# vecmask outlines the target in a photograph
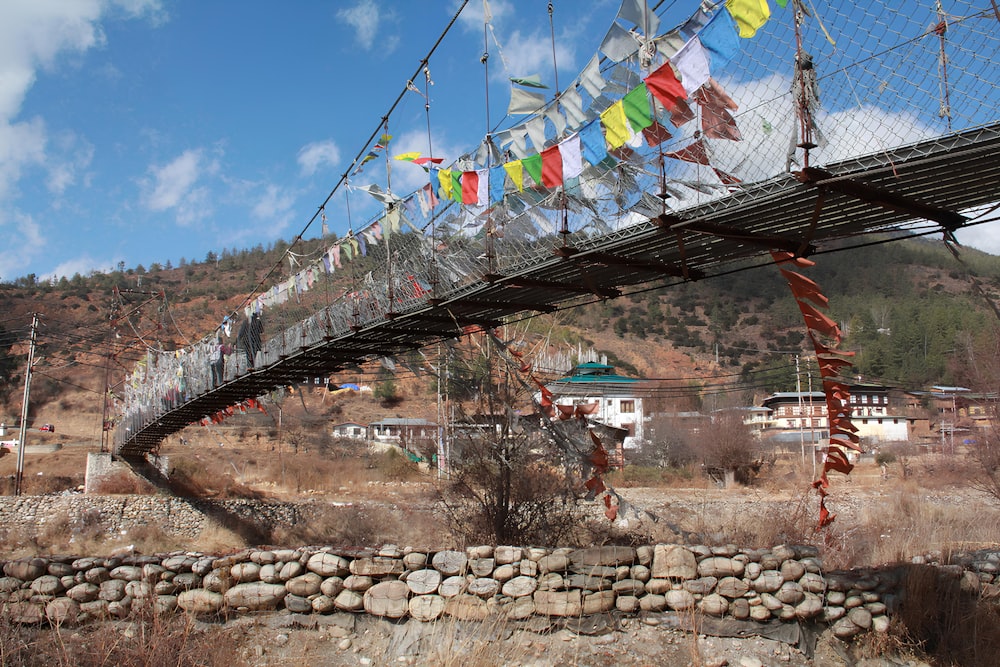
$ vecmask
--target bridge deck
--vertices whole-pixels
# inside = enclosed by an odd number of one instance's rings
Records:
[[[717,274],[736,261],[764,256],[771,248],[812,253],[825,242],[870,233],[892,231],[920,219],[930,220],[944,229],[954,229],[966,222],[960,211],[1000,200],[1000,125],[993,125],[909,146],[795,175],[787,174],[762,183],[745,186],[726,197],[608,234],[570,240],[571,247],[554,247],[549,259],[507,269],[504,275],[485,276],[471,287],[452,289],[439,285],[439,297],[347,332],[301,348],[275,362],[252,371],[192,399],[121,438],[116,453],[127,456],[151,451],[166,437],[219,410],[306,378],[322,376],[373,356],[390,356],[458,335],[469,325],[491,326],[512,315],[532,311],[541,312],[596,296],[615,297],[624,286],[657,283],[668,285]]]

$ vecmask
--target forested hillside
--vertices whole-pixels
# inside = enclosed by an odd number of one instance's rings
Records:
[[[269,247],[211,253],[203,260],[130,268],[45,282],[30,276],[0,285],[0,413],[9,423],[18,411],[31,313],[40,313],[38,362],[32,390],[32,406],[58,401],[98,411],[106,377],[121,376],[138,355],[116,354],[110,362],[108,351],[134,336],[137,351],[149,346],[173,349],[207,334],[257,286],[274,284],[288,269],[286,242]],[[795,301],[774,265],[761,261],[735,269],[725,276],[642,291],[537,317],[521,326],[522,334],[548,342],[548,350],[572,356],[585,349],[606,355],[620,372],[684,385],[688,396],[744,388],[743,397],[796,388],[796,381],[818,376]],[[910,239],[822,253],[813,258],[817,265],[801,271],[821,286],[830,303],[829,313],[845,332],[844,348],[856,351],[854,373],[865,380],[913,389],[935,384],[976,385],[976,351],[992,336],[998,322],[992,307],[1000,294],[1000,258],[963,248],[959,262],[941,242]],[[371,382],[407,383],[410,402],[433,401],[433,382],[389,375],[384,368],[368,378]],[[110,327],[113,306],[136,309],[127,329]],[[307,255],[311,245],[294,249]]]

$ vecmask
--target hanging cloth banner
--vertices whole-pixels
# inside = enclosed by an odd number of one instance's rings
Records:
[[[708,51],[711,65],[715,69],[721,69],[739,55],[740,45],[737,25],[728,11],[718,11],[712,18],[701,30],[698,35],[703,47]]]
[[[620,99],[600,114],[601,121],[604,127],[607,145],[610,150],[614,150],[619,148],[625,144],[631,138],[623,103]]]
[[[626,23],[633,25],[641,29],[644,34],[649,35],[655,35],[658,31],[660,19],[650,8],[649,3],[644,0],[623,0],[620,8],[617,17]]]
[[[696,35],[686,43],[671,59],[680,76],[680,81],[686,92],[691,95],[709,80],[710,72],[708,56],[699,39]]]
[[[725,6],[739,28],[739,36],[743,38],[750,38],[754,37],[758,29],[766,23],[770,16],[770,11],[767,0],[726,0]]]
[[[536,154],[522,160],[521,161],[524,169],[532,178],[536,185],[542,185],[542,157],[540,154]]]
[[[655,71],[645,78],[644,82],[648,90],[655,98],[661,102],[667,111],[673,113],[680,103],[688,96],[686,91],[676,76],[672,65],[668,60]]]
[[[564,179],[567,180],[579,177],[582,173],[583,169],[581,148],[581,144],[579,134],[574,133],[559,143],[559,151],[562,163],[562,174]]]
[[[439,183],[439,194],[442,199],[452,199],[452,174],[450,169],[442,169],[438,171]]]
[[[702,128],[704,135],[711,138],[725,139],[740,141],[742,137],[734,118],[730,112],[738,109],[736,102],[727,94],[719,83],[711,78],[692,96],[702,109]]]
[[[576,130],[590,119],[583,109],[582,97],[580,93],[574,86],[563,92],[559,99],[560,106],[564,114],[570,128]]]
[[[461,179],[462,203],[466,205],[475,205],[479,203],[478,193],[479,187],[479,174],[474,171],[463,172]]]
[[[649,98],[647,86],[643,83],[628,93],[622,100],[624,112],[633,132],[638,134],[643,130],[652,125],[653,121],[651,115]]]
[[[584,68],[580,75],[579,82],[582,87],[588,92],[593,99],[600,97],[607,84],[600,73],[600,64],[599,57],[596,53]]]
[[[638,43],[631,33],[620,26],[613,21],[599,49],[606,56],[611,60],[615,62],[620,62],[626,59],[638,50]]]
[[[546,105],[546,98],[544,94],[526,90],[512,85],[510,102],[507,112],[510,115],[521,115],[534,113]]]
[[[518,192],[523,191],[523,160],[514,160],[503,164],[503,168],[511,179]]]
[[[579,133],[582,149],[582,157],[590,164],[596,166],[608,158],[607,143],[602,131],[602,124],[595,120],[582,128]]]
[[[489,180],[488,184],[489,190],[489,199],[491,206],[502,201],[505,193],[506,175],[506,171],[502,165],[489,168]]]
[[[451,172],[451,198],[455,201],[461,203],[463,198],[463,190],[461,181],[462,179],[462,172],[454,168]]]
[[[686,147],[678,151],[673,151],[665,153],[665,157],[671,158],[704,165],[709,165],[709,160],[704,143],[700,138]]]
[[[563,181],[562,159],[558,144],[544,150],[541,154],[542,160],[542,184],[551,189],[562,185]]]

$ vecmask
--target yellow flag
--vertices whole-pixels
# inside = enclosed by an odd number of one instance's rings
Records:
[[[416,152],[410,152],[398,154],[394,156],[394,159],[404,161],[412,161],[420,157],[420,152],[418,151]]]
[[[613,150],[619,148],[627,142],[631,136],[627,122],[627,117],[624,110],[623,102],[620,100],[600,114],[601,121],[606,131],[606,140],[609,148]]]
[[[770,11],[767,0],[726,0],[726,8],[738,26],[740,38],[751,38],[756,34],[757,30],[765,24],[770,16]]]
[[[523,166],[521,160],[517,160],[505,163],[503,166],[509,176],[519,192],[523,190]]]
[[[438,173],[438,177],[442,195],[444,199],[450,199],[452,195],[452,181],[451,174],[452,170],[448,169],[441,169]]]

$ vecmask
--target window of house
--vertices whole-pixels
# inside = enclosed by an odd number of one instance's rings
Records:
[[[623,413],[631,413],[635,412],[635,404],[634,400],[620,400],[620,411]]]

